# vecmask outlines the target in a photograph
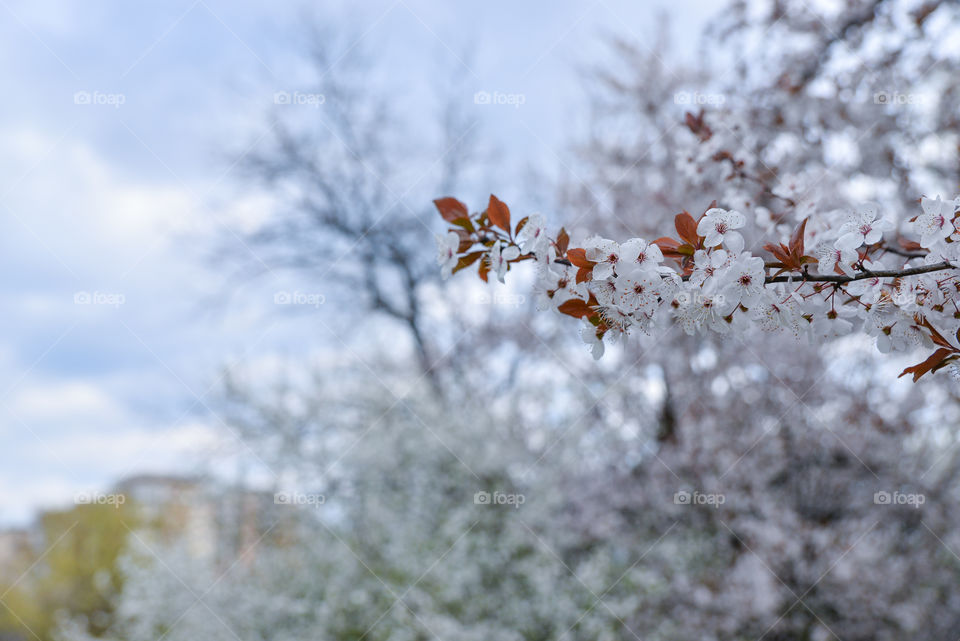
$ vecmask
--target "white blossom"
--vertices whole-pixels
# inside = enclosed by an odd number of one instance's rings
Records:
[[[697,229],[698,235],[705,237],[704,245],[708,247],[731,241],[738,242],[742,250],[742,236],[734,230],[741,228],[745,225],[746,219],[743,214],[737,211],[713,208],[708,210],[698,224]]]
[[[437,261],[441,268],[441,272],[442,278],[447,279],[452,274],[452,270],[457,264],[459,260],[458,251],[460,239],[456,233],[451,231],[444,236],[437,234],[435,237],[438,250]]]

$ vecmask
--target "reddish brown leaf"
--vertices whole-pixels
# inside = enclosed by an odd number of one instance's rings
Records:
[[[789,243],[789,249],[791,254],[795,259],[798,262],[805,252],[804,249],[804,237],[807,220],[806,217],[792,234]]]
[[[558,311],[564,314],[569,315],[575,318],[581,318],[585,316],[589,316],[594,311],[589,307],[587,302],[580,299],[571,299],[558,306]]]
[[[558,234],[555,245],[556,244],[558,255],[564,255],[567,251],[569,244],[570,239],[568,234],[565,229],[566,228],[561,228]]]
[[[514,231],[515,235],[520,233],[523,228],[527,223],[529,219],[529,216],[525,216],[518,222],[516,226]]]
[[[679,254],[678,249],[680,245],[679,241],[675,239],[667,237],[662,237],[652,241],[652,242],[660,248],[664,256],[678,256]]]
[[[701,109],[698,115],[694,116],[690,111],[685,114],[685,123],[688,128],[703,141],[707,141],[712,135],[712,130],[703,121],[704,111]]]
[[[784,267],[788,270],[793,267],[792,257],[790,256],[788,248],[781,244],[777,245],[770,243],[764,244],[764,249],[768,251],[774,255],[778,261],[782,263]]]
[[[689,213],[685,211],[675,216],[675,225],[678,235],[685,241],[692,246],[696,247],[699,242],[699,238],[697,234],[697,223]]]
[[[585,256],[585,249],[581,248],[572,248],[567,251],[566,256],[569,261],[575,266],[587,269],[591,269],[596,263],[588,260]]]
[[[463,218],[469,218],[469,212],[466,205],[452,197],[442,197],[433,201],[443,219],[453,223],[456,219]]]
[[[932,326],[928,320],[924,318],[920,319],[916,316],[915,317],[919,325],[927,329],[930,333],[934,343],[943,347],[956,351],[951,344],[936,328]]]
[[[486,212],[492,224],[509,233],[510,233],[510,212],[508,206],[495,196],[491,194],[488,206]]]
[[[475,232],[475,228],[472,221],[467,217],[462,217],[449,221],[454,225],[456,225],[471,233]]]
[[[478,269],[478,275],[484,282],[488,282],[488,275],[490,268],[490,266],[487,260],[481,260]]]
[[[909,240],[901,237],[902,238],[898,238],[898,243],[904,250],[911,251],[918,251],[922,249],[922,246],[918,242]]]
[[[592,272],[592,268],[579,268],[574,281],[578,284],[591,280]]]
[[[954,350],[946,348],[940,348],[922,362],[906,368],[897,378],[901,377],[909,373],[913,373],[913,381],[916,382],[922,376],[930,371],[934,371],[945,364],[944,361],[954,353]]]
[[[458,261],[457,265],[453,268],[452,273],[456,273],[461,270],[473,264],[482,256],[487,252],[483,251],[475,251],[477,252],[472,252],[461,257]]]

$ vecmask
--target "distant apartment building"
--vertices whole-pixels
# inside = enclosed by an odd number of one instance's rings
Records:
[[[24,559],[28,559],[31,549],[31,536],[29,531],[25,529],[6,529],[0,531],[0,578],[11,578],[23,571]]]
[[[139,475],[125,478],[116,485],[115,492],[125,495],[128,503],[136,509],[141,535],[158,541],[180,543],[196,558],[220,564],[232,563],[242,556],[247,559],[255,553],[255,544],[268,533],[281,515],[274,503],[273,494],[241,488],[226,487],[203,478],[161,475]]]

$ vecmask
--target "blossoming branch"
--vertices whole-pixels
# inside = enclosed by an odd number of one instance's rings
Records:
[[[581,336],[598,359],[605,345],[635,330],[649,334],[653,327],[679,321],[685,332],[742,333],[754,325],[767,332],[785,332],[816,341],[862,331],[875,338],[880,352],[906,351],[923,346],[934,350],[927,359],[903,371],[917,380],[926,373],[943,368],[960,357],[960,287],[956,263],[960,259],[959,200],[921,199],[921,214],[909,220],[907,228],[918,240],[897,239],[894,245],[884,235],[894,229],[875,204],[864,204],[841,221],[817,220],[816,245],[807,251],[807,217],[785,238],[763,245],[769,257],[754,255],[739,231],[748,223],[744,214],[712,205],[697,219],[685,211],[675,216],[675,237],[666,236],[649,241],[636,237],[621,243],[595,236],[574,247],[565,228],[549,236],[543,216],[535,213],[512,224],[509,207],[492,194],[486,209],[472,215],[465,204],[449,196],[434,201],[441,215],[451,226],[446,236],[437,236],[439,262],[444,278],[476,264],[478,276],[486,282],[492,272],[500,282],[514,265],[526,261],[536,263],[538,306],[582,320]]]

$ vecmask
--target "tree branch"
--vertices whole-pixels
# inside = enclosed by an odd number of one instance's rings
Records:
[[[886,277],[891,277],[895,278],[947,270],[956,268],[948,262],[943,262],[934,264],[900,270],[864,271],[853,276],[839,275],[818,275],[812,276],[805,273],[798,278],[794,276],[786,276],[766,277],[765,284],[794,281],[798,280],[804,282],[824,282],[840,284],[871,278]]]

